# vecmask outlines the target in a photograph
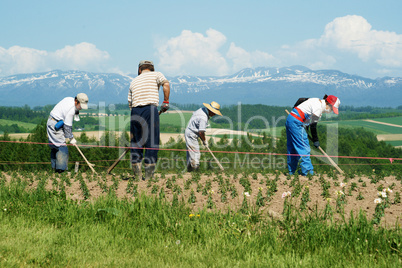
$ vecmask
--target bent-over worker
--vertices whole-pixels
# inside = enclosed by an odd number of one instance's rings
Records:
[[[57,104],[50,113],[47,123],[47,132],[49,141],[49,145],[51,149],[51,165],[55,172],[60,173],[67,170],[68,158],[68,150],[66,142],[66,139],[69,139],[70,144],[76,144],[76,140],[73,135],[72,130],[73,120],[79,121],[79,111],[82,109],[88,109],[88,96],[84,93],[79,93],[75,98],[71,97],[66,97]]]
[[[315,147],[319,148],[320,145],[317,133],[317,124],[323,113],[329,113],[332,111],[336,114],[338,114],[338,109],[341,101],[336,97],[332,95],[325,95],[323,99],[315,98],[300,98],[296,103],[292,111],[288,116],[286,122],[287,146],[287,159],[289,174],[291,175],[295,173],[300,159],[301,175],[305,176],[309,174],[313,175],[314,173],[310,157],[311,148],[310,147],[306,128],[310,127],[312,136],[312,141]]]
[[[205,135],[208,120],[215,115],[223,116],[220,111],[220,105],[214,101],[210,103],[212,104],[203,103],[204,107],[199,109],[194,112],[189,122],[185,131],[185,138],[187,150],[187,169],[189,172],[199,170],[200,152],[198,140],[199,137],[204,146],[207,146],[207,141]]]

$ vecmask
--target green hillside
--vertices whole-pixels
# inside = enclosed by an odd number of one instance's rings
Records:
[[[24,122],[11,120],[4,119],[0,119],[0,133],[4,133],[6,131],[9,133],[20,133],[29,132],[35,128],[37,124]]]

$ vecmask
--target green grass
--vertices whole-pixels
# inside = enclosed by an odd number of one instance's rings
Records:
[[[36,126],[36,124],[23,122],[10,120],[2,119],[0,119],[0,125],[11,125],[15,124],[19,126],[19,127],[23,127],[30,130],[34,129]]]
[[[190,119],[192,115],[192,113],[164,113],[166,114],[161,114],[160,119],[160,124],[162,125],[167,124],[172,125],[176,127],[186,128],[187,126],[187,124]]]
[[[134,200],[118,200],[113,193],[90,202],[80,202],[68,200],[62,190],[46,191],[44,187],[47,178],[46,173],[36,174],[40,179],[36,189],[26,190],[28,185],[27,181],[19,179],[17,173],[11,173],[11,183],[6,185],[0,173],[0,267],[26,266],[77,267],[109,266],[124,267],[265,267],[399,267],[402,238],[400,228],[386,229],[372,225],[363,214],[341,223],[330,223],[320,214],[316,212],[302,216],[290,203],[284,211],[282,221],[264,217],[251,209],[248,213],[234,212],[227,213],[200,211],[194,212],[182,203],[174,204],[142,195]],[[190,213],[199,214],[199,217],[189,217]]]

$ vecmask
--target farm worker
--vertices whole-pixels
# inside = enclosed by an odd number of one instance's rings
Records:
[[[338,114],[338,109],[341,101],[336,97],[332,95],[325,95],[323,99],[315,98],[300,98],[296,103],[292,111],[288,116],[286,122],[287,146],[288,161],[287,159],[289,174],[291,175],[295,173],[300,159],[301,174],[305,176],[308,174],[314,174],[310,156],[310,149],[308,137],[306,130],[308,127],[311,129],[312,141],[315,147],[319,148],[320,145],[317,133],[317,124],[323,113],[329,113],[332,111],[336,114]]]
[[[159,105],[159,88],[163,86],[164,100],[161,106],[161,113],[166,112],[169,108],[169,104],[170,86],[169,82],[161,72],[156,72],[152,61],[143,60],[139,62],[138,69],[138,75],[130,84],[128,95],[128,102],[131,113],[131,125],[130,129],[131,137],[131,147],[135,147],[131,151],[131,159],[133,171],[135,177],[144,180],[152,178],[155,171],[160,140],[159,118],[157,106]],[[145,179],[142,175],[142,170],[141,163],[144,158]],[[143,154],[145,149],[145,155]]]
[[[66,138],[73,146],[77,142],[72,133],[72,128],[73,120],[79,121],[79,111],[82,109],[88,109],[88,96],[84,93],[79,93],[75,98],[71,97],[66,97],[57,104],[50,113],[47,123],[47,132],[49,141],[49,145],[51,149],[51,165],[55,172],[60,173],[67,170],[68,156],[68,149],[66,143]]]
[[[187,168],[188,172],[195,171],[199,170],[200,150],[198,141],[198,137],[206,148],[208,146],[207,141],[205,135],[208,120],[215,115],[223,116],[220,111],[220,105],[214,101],[210,103],[212,104],[203,103],[204,107],[201,108],[195,111],[190,119],[190,120],[185,131],[185,137],[187,152]]]

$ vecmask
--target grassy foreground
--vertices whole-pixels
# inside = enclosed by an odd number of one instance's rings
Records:
[[[400,228],[386,229],[371,224],[363,214],[341,224],[329,222],[324,214],[316,213],[301,215],[290,204],[284,211],[282,221],[263,217],[251,209],[246,213],[223,213],[203,211],[192,212],[182,202],[170,204],[162,200],[142,195],[134,201],[116,198],[113,192],[92,202],[78,202],[67,199],[63,192],[49,191],[39,185],[35,190],[26,191],[27,183],[19,180],[6,184],[3,179],[0,183],[0,267],[30,266],[85,267],[91,266],[134,267],[265,267],[343,267],[347,266],[364,267],[400,267],[401,263],[402,237]]]

